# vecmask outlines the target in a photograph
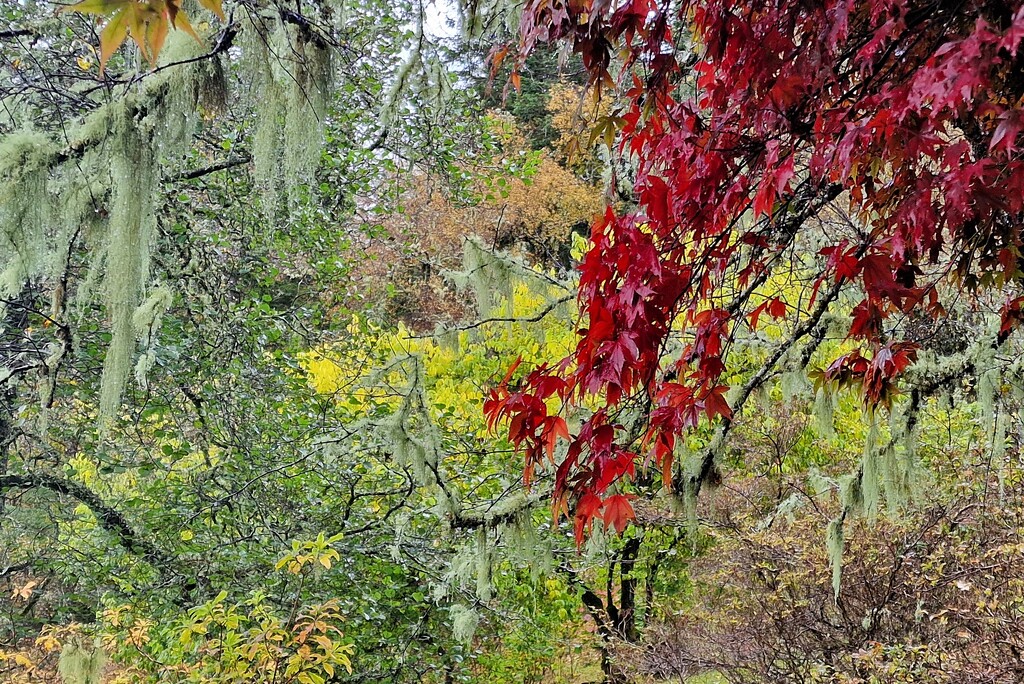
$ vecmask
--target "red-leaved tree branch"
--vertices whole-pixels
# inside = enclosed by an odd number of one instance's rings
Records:
[[[894,338],[888,322],[896,315],[945,315],[939,280],[951,278],[960,289],[994,288],[1014,292],[1023,275],[1021,220],[1024,209],[1024,163],[1019,145],[1024,122],[1024,8],[1021,2],[913,2],[897,0],[764,1],[529,0],[522,16],[520,60],[540,43],[568,43],[580,56],[594,88],[619,87],[625,104],[617,114],[617,152],[635,165],[636,212],[607,211],[592,227],[590,248],[580,266],[579,301],[584,320],[576,350],[559,365],[533,368],[514,386],[510,377],[492,392],[485,408],[493,425],[507,420],[510,439],[524,455],[527,479],[548,459],[557,466],[554,510],[575,516],[578,541],[597,518],[620,532],[634,515],[625,482],[635,477],[639,464],[655,463],[669,483],[677,441],[703,420],[728,424],[733,411],[726,400],[729,347],[739,328],[796,315],[780,298],[754,296],[818,212],[832,201],[843,205],[859,229],[823,239],[813,297],[844,283],[856,284],[864,298],[852,311],[849,336],[861,345],[824,370],[824,380],[859,386],[868,405],[889,404],[897,377],[915,360],[916,346]],[[1002,339],[1024,319],[1024,299],[1010,295],[1003,312]],[[564,416],[581,405],[593,411],[571,435]],[[621,420],[625,406],[643,411],[641,431]],[[562,438],[569,443],[564,459],[554,463],[555,444]],[[682,348],[668,354],[668,341],[681,333]]]

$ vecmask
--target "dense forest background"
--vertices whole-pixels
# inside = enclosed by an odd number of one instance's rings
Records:
[[[621,403],[613,382],[555,395],[525,390],[568,371],[603,322],[586,293],[600,258],[626,242],[602,243],[601,216],[637,215],[641,235],[658,230],[631,106],[655,108],[657,59],[617,52],[604,63],[583,38],[549,44],[520,29],[520,8],[492,2],[452,6],[380,0],[310,2],[86,0],[70,10],[43,1],[0,2],[0,682],[265,682],[710,683],[725,682],[1016,682],[1024,678],[1024,435],[1018,275],[1020,224],[981,236],[967,256],[1010,274],[998,281],[944,245],[933,263],[915,262],[917,282],[934,275],[929,311],[892,307],[872,313],[874,356],[862,358],[855,328],[874,297],[866,248],[880,220],[848,186],[797,207],[789,181],[814,169],[771,178],[775,195],[736,212],[735,224],[762,230],[757,240],[723,239],[721,244],[778,245],[769,266],[744,275],[733,253],[711,277],[716,289],[686,318],[662,326],[657,361],[691,353],[705,311],[729,310],[728,355],[703,347],[690,360],[727,359],[671,443],[648,429],[662,396],[645,390],[687,371],[667,361]],[[577,439],[599,444],[601,426],[636,453],[577,475]],[[710,40],[678,34],[679,98],[718,87],[687,75]],[[975,150],[1013,154],[1019,119],[989,113]],[[890,263],[888,298],[911,299],[915,275]],[[945,123],[946,145],[971,136],[969,115]],[[990,99],[1013,104],[1013,64]],[[587,11],[616,18],[630,3],[592,4]],[[872,183],[885,190],[890,160],[878,163]],[[968,11],[936,16],[958,31]],[[559,24],[581,33],[597,19]],[[628,378],[622,355],[605,364]],[[608,41],[634,34],[615,23]]]

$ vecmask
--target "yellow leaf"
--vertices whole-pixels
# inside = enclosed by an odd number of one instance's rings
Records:
[[[331,568],[331,560],[328,555],[320,556],[319,561],[324,568],[329,569]]]
[[[87,71],[91,69],[93,63],[91,59],[85,57],[79,56],[76,59],[78,65],[83,71]]]
[[[133,2],[121,12],[127,16],[127,26],[130,35],[139,48],[142,55],[150,64],[155,64],[157,55],[150,42],[151,37],[159,40],[162,48],[162,42],[167,30],[165,13],[161,11],[163,2],[153,2],[149,4]],[[162,28],[158,24],[165,24]]]
[[[134,0],[83,0],[73,5],[62,7],[58,12],[64,12],[68,11],[86,14],[108,15],[122,9]]]
[[[18,598],[26,600],[33,594],[35,588],[38,584],[38,580],[33,580],[20,587],[15,587],[10,598]]]
[[[155,64],[171,26],[184,31],[197,40],[201,41],[175,0],[83,0],[78,3],[62,8],[61,11],[72,11],[85,14],[103,15],[109,18],[100,35],[100,69],[102,73],[109,58],[124,42],[129,35],[137,45],[142,55],[150,64]]]
[[[154,64],[163,46],[168,32],[169,26],[168,22],[163,14],[160,14],[146,22],[145,27],[143,43],[148,46],[149,54],[149,61]]]
[[[194,538],[194,534],[191,530],[185,529],[180,532],[179,536],[182,541],[190,541]]]
[[[202,41],[191,25],[185,13],[178,11],[174,18],[174,24],[175,28],[183,31],[190,35],[198,42],[202,43]]]
[[[200,5],[214,13],[222,21],[226,19],[225,15],[222,8],[222,0],[199,0]]]
[[[100,72],[102,76],[106,63],[113,54],[127,38],[129,26],[127,12],[130,11],[126,8],[116,13],[109,21],[100,34]]]
[[[55,637],[49,634],[47,634],[37,638],[35,642],[36,646],[40,647],[46,652],[51,653],[61,649],[62,645]]]

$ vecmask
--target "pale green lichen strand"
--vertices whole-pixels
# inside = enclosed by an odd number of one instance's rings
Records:
[[[111,323],[111,339],[106,356],[100,391],[100,415],[105,418],[113,417],[120,405],[122,392],[128,378],[135,349],[136,334],[133,317],[149,273],[149,251],[155,224],[153,184],[157,182],[156,155],[150,140],[125,110],[115,121],[111,136],[111,171],[114,187],[109,224],[106,269],[104,280],[104,301]]]
[[[865,438],[860,473],[860,487],[862,507],[869,518],[873,518],[877,515],[881,494],[881,475],[879,471],[880,450],[878,445],[879,437],[879,431],[876,419],[871,416]]]
[[[286,40],[287,35],[275,16],[253,12],[243,26],[242,52],[248,71],[253,74],[252,95],[259,104],[255,109],[255,126],[252,138],[252,151],[254,170],[254,182],[260,194],[262,209],[267,216],[272,217],[276,215],[280,198],[282,133],[285,116],[285,93],[275,76],[274,66],[281,36]]]
[[[154,365],[156,360],[157,335],[163,313],[171,306],[173,299],[172,291],[167,287],[162,285],[156,287],[147,298],[135,311],[132,318],[132,324],[138,336],[143,350],[135,366],[135,378],[139,385],[144,388],[148,386],[148,374]]]
[[[105,652],[98,644],[88,647],[83,645],[79,639],[74,639],[66,644],[61,651],[58,663],[58,672],[64,684],[100,684],[103,680],[103,672],[106,661]]]
[[[254,177],[261,196],[262,207],[268,217],[275,217],[282,205],[282,191],[286,191],[289,207],[294,210],[302,201],[305,189],[311,186],[322,149],[322,122],[327,113],[332,87],[332,69],[329,51],[296,27],[284,23],[276,16],[268,14],[253,14],[244,29],[243,53],[254,76],[253,89],[259,105],[255,110],[256,124],[253,139]]]
[[[301,201],[303,187],[310,187],[320,160],[322,145],[322,121],[325,116],[332,85],[330,52],[310,41],[303,41],[298,31],[289,31],[288,38],[293,67],[289,76],[283,133],[284,146],[283,161],[286,185],[291,206],[296,207]]]
[[[0,296],[12,297],[17,295],[29,279],[39,275],[49,266],[48,253],[48,239],[52,222],[52,197],[47,187],[53,161],[58,149],[46,135],[32,131],[22,131],[6,136],[0,144],[0,178],[5,179],[0,185]]]
[[[835,435],[834,415],[836,407],[837,398],[833,393],[822,387],[815,392],[814,399],[813,410],[814,427],[817,434],[824,439],[832,439]]]
[[[466,644],[471,642],[479,624],[480,618],[479,614],[474,608],[461,604],[454,604],[449,609],[452,619],[452,635],[456,640]]]
[[[844,517],[840,516],[834,519],[829,523],[826,534],[826,549],[832,573],[832,586],[835,600],[838,601],[841,586],[843,554],[845,542],[844,533]]]

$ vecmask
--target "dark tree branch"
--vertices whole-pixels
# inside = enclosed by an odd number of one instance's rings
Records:
[[[105,503],[98,494],[80,483],[47,473],[36,472],[27,474],[8,474],[0,475],[0,493],[12,488],[25,489],[40,488],[71,497],[88,507],[102,527],[115,536],[125,549],[149,562],[163,572],[170,572],[174,564],[174,558],[140,536],[129,523],[122,513]]]
[[[711,443],[705,452],[699,472],[686,478],[681,471],[673,481],[674,491],[681,493],[688,490],[694,496],[698,495],[703,485],[715,471],[715,459],[735,423],[735,419],[741,412],[746,402],[754,391],[760,387],[774,375],[776,366],[786,353],[803,338],[813,334],[813,339],[802,352],[802,359],[805,364],[824,336],[824,331],[818,327],[822,318],[845,285],[845,280],[840,280],[821,296],[815,309],[805,321],[797,327],[785,341],[777,347],[771,356],[764,364],[742,387],[733,407],[733,417],[724,418]]]
[[[11,29],[0,31],[0,39],[8,39],[29,36],[35,36],[36,32],[31,29]]]
[[[29,569],[32,565],[30,561],[20,563],[9,565],[1,570],[0,571],[0,578],[3,578],[21,571]]]
[[[185,172],[179,174],[165,179],[166,182],[174,182],[192,180],[220,171],[247,164],[252,161],[252,157],[248,153],[244,153],[240,156],[231,158],[206,167]]]

